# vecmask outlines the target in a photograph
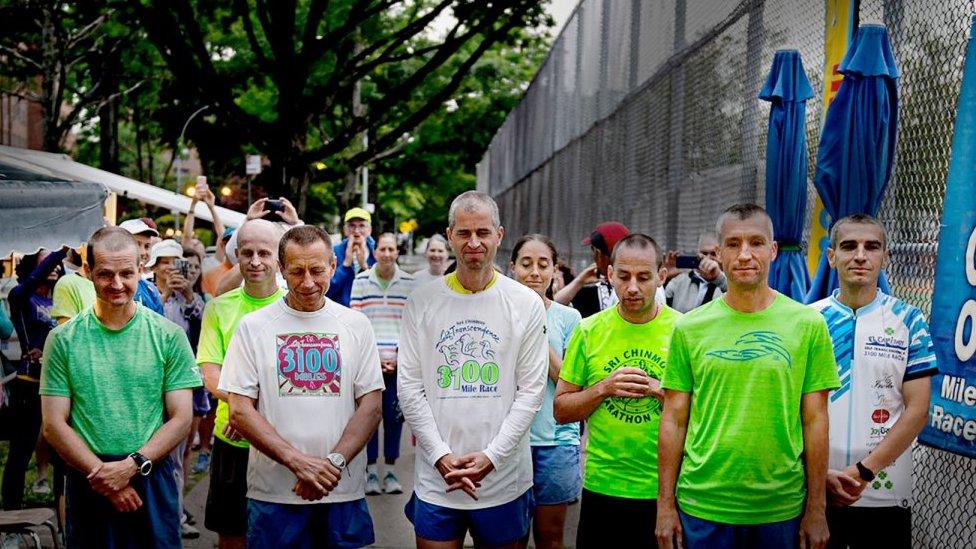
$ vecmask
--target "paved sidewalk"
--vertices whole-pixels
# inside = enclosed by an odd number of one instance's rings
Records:
[[[411,443],[409,428],[405,427],[402,437],[401,456],[397,463],[395,472],[404,488],[404,494],[392,495],[367,496],[367,499],[374,524],[376,543],[370,547],[389,549],[409,549],[415,546],[412,526],[405,516],[403,510],[413,488],[413,467],[415,456],[415,450]],[[217,546],[217,536],[203,527],[204,510],[209,482],[208,478],[202,478],[184,500],[187,508],[197,519],[196,527],[201,530],[201,537],[196,540],[187,540],[184,546],[188,549],[210,549]],[[565,547],[570,548],[575,545],[576,527],[578,521],[579,505],[574,503],[569,509],[565,534]],[[471,546],[469,538],[467,545]]]

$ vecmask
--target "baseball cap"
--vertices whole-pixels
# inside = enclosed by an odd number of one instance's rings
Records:
[[[347,211],[344,217],[344,222],[348,222],[352,219],[363,219],[366,221],[371,223],[371,216],[369,212],[362,208],[358,207],[354,207]]]
[[[150,226],[142,219],[138,218],[134,219],[130,219],[122,222],[119,227],[134,235],[149,233],[153,236],[159,236],[159,232],[154,228]]]
[[[617,242],[629,234],[629,229],[624,225],[618,222],[610,221],[598,224],[588,237],[582,240],[583,246],[593,246],[599,249],[605,254],[610,254]]]
[[[183,249],[182,245],[172,239],[165,239],[157,243],[151,247],[149,259],[146,264],[147,269],[155,265],[157,259],[164,257],[183,257]]]

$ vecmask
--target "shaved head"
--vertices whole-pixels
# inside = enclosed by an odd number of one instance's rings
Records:
[[[272,239],[276,241],[280,238],[281,233],[278,227],[272,222],[262,219],[253,219],[245,222],[238,230],[238,247],[244,240],[263,239]]]

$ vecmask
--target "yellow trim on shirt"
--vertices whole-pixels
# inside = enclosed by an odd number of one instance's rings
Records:
[[[469,290],[462,285],[457,278],[456,272],[452,272],[445,276],[444,279],[447,286],[456,293],[468,295],[476,293],[476,292]],[[480,291],[484,291],[492,287],[496,282],[498,275],[497,271],[493,271],[492,280]]]

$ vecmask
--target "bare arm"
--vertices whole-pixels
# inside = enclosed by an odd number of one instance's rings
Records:
[[[887,467],[906,451],[924,427],[928,413],[930,393],[930,377],[924,377],[904,382],[902,386],[902,390],[905,408],[901,415],[884,438],[870,455],[861,460],[863,465],[872,471],[877,472]]]
[[[224,228],[217,211],[215,207],[215,198],[212,192],[208,191],[208,196],[205,202],[211,215],[214,232],[215,240],[219,240],[223,234]],[[215,253],[215,259],[219,262],[223,262],[226,256],[225,249],[218,246]]]
[[[381,390],[374,390],[356,399],[357,408],[344,429],[333,451],[342,455],[348,463],[360,452],[377,428],[382,417]]]
[[[663,412],[660,423],[658,447],[659,488],[658,493],[658,515],[656,532],[659,547],[666,548],[674,546],[680,547],[682,542],[682,532],[675,501],[676,483],[684,451],[691,399],[691,393],[670,390],[666,390]]]
[[[554,350],[550,346],[548,354],[548,376],[553,382],[558,383],[559,381],[559,375],[562,365],[562,360]]]
[[[190,244],[193,237],[193,231],[195,223],[195,209],[199,199],[195,196],[192,199],[188,212],[185,217],[181,241],[181,245],[186,246]]]
[[[569,305],[576,295],[587,283],[597,282],[596,265],[592,263],[570,282],[557,292],[553,298],[557,302],[564,305]]]
[[[217,398],[226,402],[229,402],[228,393],[225,392],[218,389],[220,374],[220,365],[213,363],[203,362],[201,366],[203,381],[205,388],[213,395]]]
[[[64,460],[75,469],[87,474],[100,466],[102,462],[90,449],[87,445],[77,434],[68,423],[72,400],[68,397],[41,395],[42,415],[42,432],[44,437]]]
[[[154,463],[168,455],[189,433],[192,420],[192,389],[180,389],[163,393],[167,420],[138,451]]]
[[[829,536],[825,517],[826,497],[826,481],[828,458],[828,389],[804,394],[801,400],[801,415],[803,427],[803,437],[804,447],[803,456],[806,478],[807,495],[806,504],[800,527],[800,548],[825,548]]]

